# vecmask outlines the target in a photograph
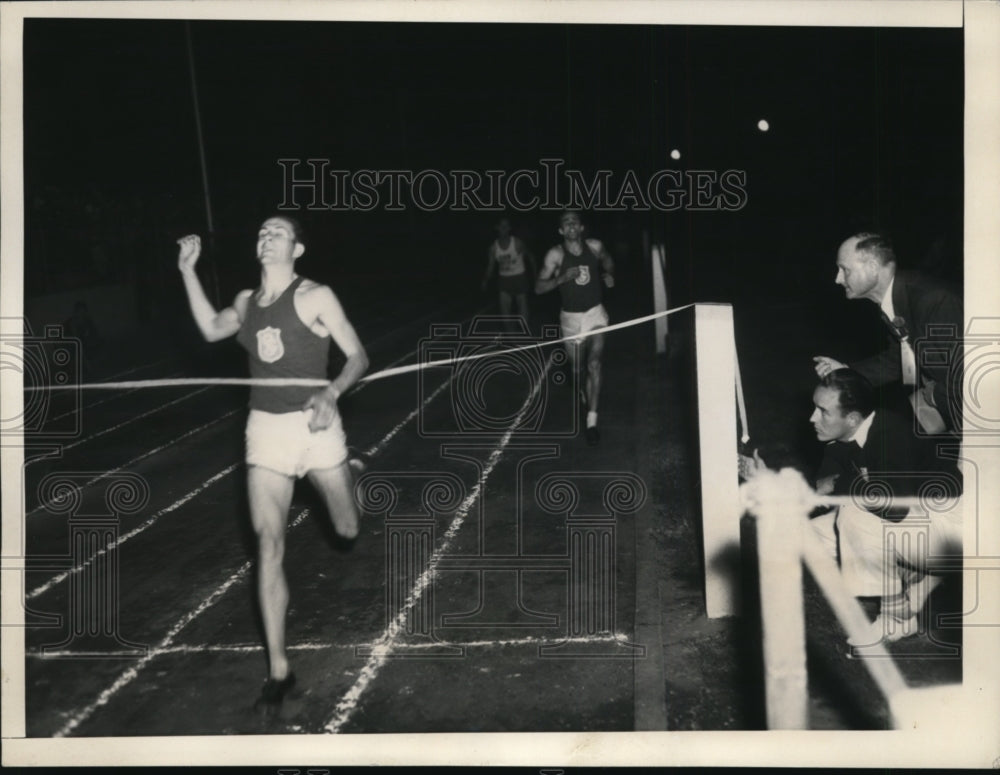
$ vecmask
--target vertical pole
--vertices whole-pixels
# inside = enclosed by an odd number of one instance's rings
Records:
[[[650,260],[652,257],[652,252],[650,234],[649,229],[643,229],[641,236],[641,244],[640,265],[643,260]],[[655,307],[656,296],[655,298],[655,271],[650,278],[650,284],[654,290],[653,302]]]
[[[737,354],[734,346],[734,353],[736,357],[734,364],[737,407],[740,425],[740,440],[744,445],[749,441],[750,437],[748,427],[747,413],[742,385],[741,372]]]
[[[736,418],[734,403],[735,369],[735,349],[732,307],[722,304],[696,304],[695,309],[695,338],[697,392],[706,612],[710,619],[739,613],[739,589],[740,517],[742,513],[738,487],[738,452]]]
[[[206,158],[205,153],[194,59],[193,47],[190,22],[185,20],[185,28],[191,86],[194,110],[205,206],[210,252],[209,261],[214,299],[216,306],[220,305],[219,283],[213,251],[215,234],[212,213]]]
[[[660,245],[654,245],[651,250],[654,305],[655,313],[661,313],[667,310],[667,299],[665,281],[663,271],[663,255],[664,247]],[[667,349],[667,337],[668,331],[667,316],[655,318],[656,353],[665,353]]]

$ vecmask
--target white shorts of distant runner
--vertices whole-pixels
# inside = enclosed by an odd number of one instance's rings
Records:
[[[560,320],[563,338],[589,332],[594,329],[604,327],[609,324],[609,316],[601,303],[583,312],[575,312],[561,311]]]

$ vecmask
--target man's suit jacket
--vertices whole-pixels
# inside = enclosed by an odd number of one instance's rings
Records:
[[[896,271],[891,298],[896,319],[902,319],[905,328],[901,333],[890,326],[886,326],[891,342],[880,354],[850,365],[876,386],[900,381],[902,377],[899,341],[899,333],[907,334],[916,354],[919,387],[923,377],[935,381],[934,398],[936,407],[951,430],[956,430],[961,417],[961,403],[963,307],[961,298],[943,286],[919,274],[905,271]],[[942,333],[950,326],[953,332],[952,338]]]
[[[931,440],[916,437],[911,423],[898,414],[879,409],[875,413],[864,447],[859,447],[856,442],[832,442],[827,445],[817,475],[817,480],[836,475],[833,495],[860,497],[867,487],[878,488],[895,497],[926,495],[928,486],[932,486],[936,492],[954,496],[961,492],[961,480],[952,461],[933,460]],[[898,509],[867,509],[887,519],[897,519],[905,516],[906,508]]]

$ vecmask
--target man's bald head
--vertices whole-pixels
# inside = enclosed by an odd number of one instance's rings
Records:
[[[836,283],[844,287],[848,299],[866,298],[879,305],[895,273],[896,265],[896,255],[890,239],[886,235],[875,232],[861,232],[850,237],[841,244],[837,253],[837,272]]]

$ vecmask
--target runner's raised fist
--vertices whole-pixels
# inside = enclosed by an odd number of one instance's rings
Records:
[[[195,234],[182,237],[176,241],[180,247],[178,257],[178,267],[182,272],[193,271],[196,263],[200,255],[201,247],[200,237]]]

